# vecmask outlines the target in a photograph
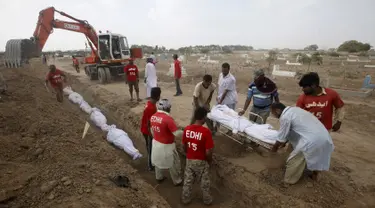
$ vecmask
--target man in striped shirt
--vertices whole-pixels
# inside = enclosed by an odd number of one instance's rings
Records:
[[[253,99],[253,106],[251,110],[252,113],[259,115],[259,117],[251,114],[250,115],[249,119],[255,123],[262,124],[266,123],[267,119],[270,114],[270,107],[273,102],[279,102],[279,98],[276,85],[269,79],[265,77],[263,69],[259,69],[254,72],[254,81],[249,85],[247,98],[243,110],[239,111],[239,115],[243,115],[245,113],[251,102],[251,99]]]

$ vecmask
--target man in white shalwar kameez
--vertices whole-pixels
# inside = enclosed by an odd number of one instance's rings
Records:
[[[271,151],[276,152],[280,146],[284,146],[288,140],[294,149],[289,156],[286,163],[286,169],[284,178],[284,182],[288,184],[296,184],[304,172],[305,168],[312,172],[311,178],[316,181],[319,171],[328,171],[330,166],[330,161],[334,146],[330,134],[321,122],[312,114],[298,107],[287,107],[281,103],[273,103],[271,107],[272,114],[276,117],[280,119],[280,128],[278,131],[276,142]]]
[[[153,62],[153,60],[152,58],[148,58],[145,70],[145,81],[144,81],[146,85],[146,97],[149,98],[150,98],[151,94],[151,89],[155,87],[157,87],[157,79],[156,68]]]

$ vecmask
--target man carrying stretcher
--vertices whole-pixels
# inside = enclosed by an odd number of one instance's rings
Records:
[[[195,87],[193,95],[193,110],[192,117],[190,122],[190,126],[196,122],[195,115],[195,110],[201,107],[205,108],[209,113],[210,109],[210,105],[216,86],[212,81],[212,76],[207,74],[203,76],[203,81],[198,83]],[[209,129],[211,130],[213,134],[215,134],[214,130],[213,123],[210,119],[206,119],[206,123]]]
[[[270,114],[270,107],[273,102],[279,102],[279,98],[277,90],[276,84],[269,79],[270,78],[265,77],[264,71],[263,69],[259,69],[254,72],[254,81],[249,85],[247,98],[243,108],[239,113],[241,117],[246,111],[250,104],[253,98],[253,107],[251,108],[251,112],[260,116],[260,117],[250,114],[249,120],[258,124],[265,124]]]
[[[289,184],[296,184],[301,177],[306,169],[310,172],[310,176],[313,180],[317,180],[318,173],[321,171],[328,171],[330,166],[330,161],[334,146],[330,134],[322,123],[312,114],[298,107],[287,107],[281,103],[273,103],[271,107],[272,114],[280,120],[280,128],[276,136],[276,142],[272,148],[272,152],[277,152],[278,148],[283,146],[289,141],[293,148],[293,150],[287,159],[284,179],[284,183]]]

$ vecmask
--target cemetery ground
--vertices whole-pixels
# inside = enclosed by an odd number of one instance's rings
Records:
[[[170,180],[157,184],[152,173],[147,171],[145,158],[134,162],[123,152],[112,147],[102,137],[104,133],[92,127],[85,138],[81,139],[84,123],[88,118],[66,99],[63,104],[57,103],[53,95],[47,93],[43,85],[47,67],[34,60],[28,67],[17,69],[4,69],[3,74],[9,85],[9,94],[0,105],[1,137],[0,204],[5,207],[178,207],[182,207],[179,203],[181,188],[173,186]],[[340,131],[332,134],[335,146],[330,171],[322,174],[318,182],[314,183],[307,178],[303,178],[298,184],[288,187],[281,186],[283,174],[282,164],[287,155],[282,153],[274,157],[259,154],[240,145],[220,135],[215,137],[215,147],[214,164],[211,171],[213,195],[215,199],[214,207],[368,207],[375,206],[375,160],[373,156],[375,127],[375,100],[373,95],[366,98],[343,96],[346,107],[346,116]],[[110,123],[114,123],[127,132],[137,148],[145,155],[144,140],[139,131],[139,121],[145,103],[130,102],[127,86],[120,79],[104,86],[89,80],[83,72],[77,74],[71,65],[71,60],[57,59],[55,65],[68,73],[73,90],[79,92],[90,104],[103,110]],[[203,67],[196,63],[195,57],[190,57],[184,65],[187,70],[188,76],[182,78],[183,97],[172,97],[175,92],[173,78],[166,75],[169,68],[169,62],[161,59],[157,65],[158,76],[163,98],[172,99],[172,115],[180,126],[186,126],[190,120],[193,88],[205,73],[213,74],[215,84],[220,72],[220,66]],[[330,65],[328,61],[321,66],[311,66],[310,71],[317,71],[322,78],[330,76],[330,85],[335,87],[359,89],[366,73],[375,77],[375,73],[354,64],[343,66],[333,61]],[[237,79],[239,98],[238,109],[243,106],[248,85],[252,78],[252,70],[267,64],[259,58],[255,61],[259,66],[245,66],[237,56],[221,57],[220,63],[226,61],[231,64],[233,73]],[[280,90],[280,100],[286,104],[293,105],[301,92],[296,79],[276,77],[276,82]],[[132,184],[132,188],[118,188],[107,179],[116,174],[128,175]],[[300,71],[306,71],[306,65],[290,68],[280,63],[282,69]],[[197,198],[190,207],[201,207],[198,191]],[[277,128],[277,120],[271,118],[268,122]],[[141,85],[141,96],[145,98],[145,88]],[[144,70],[144,62],[138,62],[139,68]]]

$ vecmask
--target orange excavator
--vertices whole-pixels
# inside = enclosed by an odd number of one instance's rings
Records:
[[[100,30],[98,34],[95,29],[85,20],[81,20],[73,17],[61,11],[56,10],[54,7],[50,7],[40,11],[36,28],[33,35],[30,39],[12,39],[7,42],[4,58],[6,67],[19,67],[33,57],[40,57],[42,51],[47,41],[49,36],[55,28],[76,32],[84,34],[91,49],[91,56],[85,57],[85,61],[88,65],[85,66],[85,72],[90,78],[90,80],[99,80],[102,84],[110,82],[113,77],[123,75],[123,71],[124,65],[128,62],[131,57],[133,59],[142,58],[142,48],[130,48],[126,37],[122,35],[109,32],[103,33]],[[62,21],[55,18],[55,12],[74,21]]]

